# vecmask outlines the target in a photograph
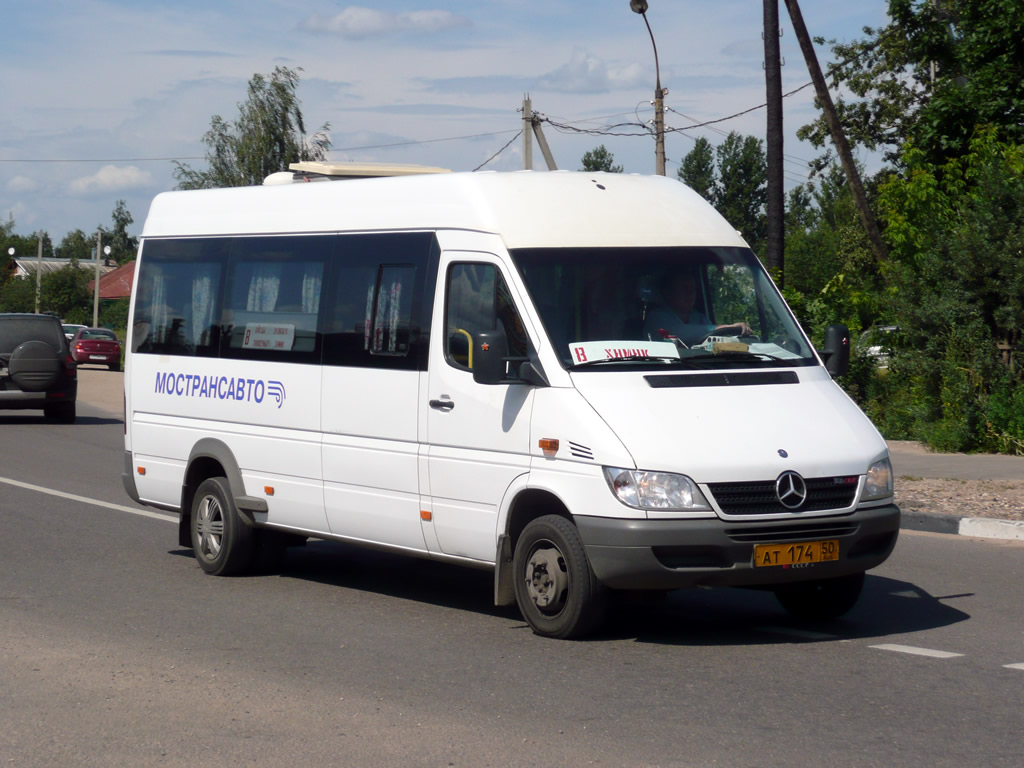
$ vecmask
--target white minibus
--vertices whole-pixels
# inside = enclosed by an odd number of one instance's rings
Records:
[[[830,326],[823,352],[814,350],[770,278],[739,234],[703,199],[675,179],[622,174],[524,171],[434,174],[165,193],[154,198],[142,234],[132,299],[125,374],[125,489],[135,501],[180,514],[179,539],[208,574],[242,573],[268,564],[308,537],[331,539],[493,570],[495,603],[517,606],[534,633],[575,638],[599,626],[611,593],[721,585],[771,589],[787,612],[812,619],[836,617],[854,607],[867,570],[886,560],[900,530],[887,443],[833,379],[849,364],[848,332]]]

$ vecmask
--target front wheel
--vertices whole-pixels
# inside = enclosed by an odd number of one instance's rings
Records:
[[[776,597],[785,610],[796,618],[807,620],[825,620],[837,618],[852,609],[858,600],[862,590],[864,581],[864,573],[860,573],[841,577],[798,583],[779,588],[775,592]]]
[[[597,580],[588,562],[582,542],[574,525],[562,516],[548,515],[531,521],[525,528],[518,540],[513,558],[514,585],[517,604],[525,620],[537,635],[563,639],[582,636],[599,625],[604,616],[606,597],[604,588]]]
[[[190,526],[193,551],[200,566],[206,573],[222,576],[245,572],[251,566],[254,554],[254,543],[253,530],[242,521],[235,508],[227,481],[224,477],[213,477],[201,482],[193,499]]]

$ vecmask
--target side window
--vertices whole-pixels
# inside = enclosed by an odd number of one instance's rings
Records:
[[[334,278],[325,315],[325,364],[414,370],[425,369],[429,323],[430,301],[423,297],[432,295],[434,280],[428,278],[437,255],[436,240],[431,232],[391,233],[338,236],[334,261]]]
[[[156,240],[144,242],[139,271],[132,340],[133,352],[193,356],[216,356],[220,330],[217,320],[220,314],[220,297],[225,263],[230,241],[226,239],[192,239],[188,240]]]
[[[384,265],[379,268],[376,283],[368,290],[363,321],[364,329],[363,349],[373,354],[407,355],[410,349],[411,311],[416,275],[415,265]]]
[[[445,358],[454,367],[466,370],[472,370],[472,352],[476,337],[480,332],[501,329],[505,334],[508,346],[505,352],[508,356],[525,357],[528,353],[527,338],[523,324],[504,279],[495,265],[477,263],[459,263],[451,266],[448,275],[445,332]]]
[[[243,238],[233,242],[230,258],[230,290],[225,303],[221,323],[223,330],[222,357],[298,362],[318,362],[320,349],[318,319],[326,265],[332,246],[332,238],[320,236]]]

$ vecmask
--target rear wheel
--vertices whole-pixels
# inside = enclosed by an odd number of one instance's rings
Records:
[[[826,620],[839,617],[851,610],[859,599],[864,583],[864,572],[842,577],[799,583],[780,588],[775,591],[776,597],[785,610],[796,618],[807,620]]]
[[[579,637],[596,628],[604,617],[606,598],[605,590],[593,574],[576,528],[571,522],[560,516],[548,515],[532,521],[524,529],[517,543],[513,559],[516,600],[522,615],[536,634],[556,638]]]
[[[235,508],[227,481],[224,477],[212,477],[201,483],[193,499],[190,526],[193,551],[200,566],[206,573],[223,576],[241,573],[249,569],[252,563],[254,554],[254,530],[242,521]]]

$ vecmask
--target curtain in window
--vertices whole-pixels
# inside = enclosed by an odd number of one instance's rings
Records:
[[[371,347],[370,343],[373,326],[373,319],[372,315],[375,286],[372,282],[368,287],[367,293],[365,314],[364,317],[364,349],[368,351]]]
[[[402,284],[397,280],[391,283],[387,319],[388,341],[388,352],[396,352],[396,347],[400,317],[401,298]]]
[[[192,343],[197,346],[203,343],[203,335],[211,327],[213,320],[214,300],[213,273],[215,268],[207,267],[202,271],[206,274],[199,274],[193,278],[192,287],[192,316],[191,339]]]
[[[306,266],[306,271],[303,276],[302,289],[302,312],[317,314],[319,305],[322,283],[322,265],[318,264],[311,264]]]
[[[167,299],[167,281],[161,269],[154,269],[153,274],[153,279],[151,295],[151,328],[152,340],[159,344],[169,341],[168,334],[169,309],[166,303]]]
[[[247,298],[246,311],[273,311],[276,306],[281,284],[282,264],[254,264]]]

